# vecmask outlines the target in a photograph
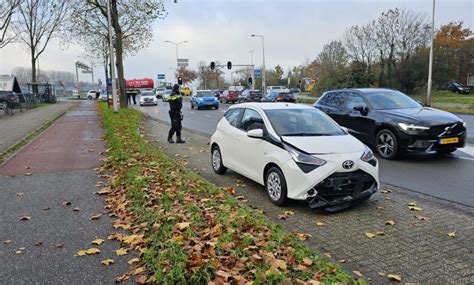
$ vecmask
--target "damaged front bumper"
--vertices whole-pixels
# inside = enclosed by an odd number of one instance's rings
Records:
[[[376,180],[369,174],[361,170],[350,172],[337,172],[331,175],[318,184],[309,191],[307,199],[310,209],[320,208],[324,208],[329,211],[337,211],[351,206],[353,201],[354,202],[361,199],[367,199],[378,190],[378,186]]]

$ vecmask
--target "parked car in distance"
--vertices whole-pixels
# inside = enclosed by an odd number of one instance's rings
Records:
[[[100,96],[101,90],[89,90],[87,93],[86,97],[88,100],[92,100],[96,99],[96,95],[98,95],[95,93],[99,92],[99,96]]]
[[[233,103],[237,102],[240,94],[240,91],[225,90],[220,97],[220,102],[223,103]]]
[[[291,88],[290,87],[289,92],[295,95],[299,95],[301,92],[302,91],[298,88]]]
[[[213,90],[197,90],[195,96],[194,94],[191,98],[191,108],[194,109],[195,107],[199,110],[203,108],[214,108],[217,110],[219,107],[219,101],[214,95],[214,94]]]
[[[344,127],[348,128],[349,132],[366,144],[374,146],[377,153],[384,159],[394,159],[405,152],[436,151],[443,154],[453,153],[457,148],[464,147],[466,139],[466,126],[462,119],[451,113],[432,108],[424,107],[408,96],[397,90],[377,88],[364,88],[360,89],[351,89],[333,90],[325,92],[313,106],[323,111]]]
[[[155,94],[154,91],[150,90],[146,90],[148,91],[142,91],[140,92],[139,101],[139,105],[142,106],[149,105],[153,105],[157,106],[158,104],[158,99],[157,99]]]
[[[379,187],[378,163],[371,150],[361,142],[349,134],[328,116],[316,109],[306,105],[279,103],[272,104],[244,103],[230,107],[218,124],[215,132],[211,138],[211,162],[213,170],[218,174],[224,174],[228,168],[264,186],[270,201],[277,205],[283,205],[288,199],[307,200],[311,208],[322,208],[333,211],[349,207],[354,202],[368,199]]]
[[[101,92],[100,96],[99,97],[99,101],[103,102],[107,102],[107,98],[108,98],[107,92]]]
[[[155,90],[155,95],[157,99],[161,99],[164,94],[164,93],[166,89],[165,87],[157,87]]]
[[[165,89],[164,93],[162,97],[162,101],[164,102],[168,102],[168,99],[171,94],[172,90],[170,89]]]
[[[462,94],[469,94],[470,92],[470,88],[460,83],[454,82],[447,82],[449,83],[440,84],[442,85],[438,86],[438,90],[447,90],[455,93]]]
[[[219,100],[222,93],[219,89],[215,89],[217,90],[213,90],[213,93],[215,97]]]
[[[262,98],[262,93],[260,90],[252,89],[246,89],[239,95],[238,100],[239,103],[246,102],[260,102]]]
[[[188,87],[184,86],[185,87],[181,87],[180,90],[180,94],[184,96],[190,96],[192,94],[192,90]]]
[[[288,92],[283,92],[273,91],[271,92],[260,101],[265,102],[288,102],[295,103],[296,101],[296,99],[294,95]]]
[[[268,92],[266,92],[267,94],[273,91],[284,92],[289,92],[289,89],[284,86],[267,86],[266,91]]]

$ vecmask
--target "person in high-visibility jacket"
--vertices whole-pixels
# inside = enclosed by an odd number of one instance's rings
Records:
[[[182,123],[180,122],[183,120],[183,116],[181,112],[182,106],[182,98],[180,94],[179,85],[175,84],[172,89],[172,91],[168,99],[169,104],[170,108],[169,112],[171,123],[171,127],[169,131],[168,138],[168,143],[174,143],[173,138],[174,133],[176,132],[177,138],[176,143],[185,143],[181,136]]]

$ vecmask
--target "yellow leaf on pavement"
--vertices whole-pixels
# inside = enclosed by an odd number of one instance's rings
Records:
[[[385,220],[385,225],[393,225],[396,223],[392,220],[387,220],[386,222]]]
[[[373,238],[377,235],[370,233],[365,233],[365,235],[369,238]]]
[[[448,235],[450,237],[456,237],[456,232],[449,232]]]
[[[90,220],[97,220],[98,219],[103,215],[100,213],[96,214],[94,214],[90,216]]]
[[[20,220],[24,221],[32,219],[31,218],[31,216],[23,216],[19,218],[21,219]]]
[[[378,231],[374,234],[379,235],[384,235],[385,234],[384,231]]]
[[[130,265],[138,262],[141,260],[138,258],[134,258],[130,259],[127,263]]]
[[[324,226],[327,225],[323,222],[321,222],[317,221],[316,224],[318,226]]]
[[[389,278],[391,280],[401,282],[401,277],[398,275],[393,274],[389,274],[385,276],[387,276],[387,278]]]
[[[177,223],[176,226],[178,229],[179,230],[181,231],[189,227],[190,225],[190,223],[188,222],[184,222],[180,223]]]
[[[422,211],[423,209],[419,207],[415,206],[408,206],[409,209],[415,211]]]
[[[83,256],[87,255],[86,250],[81,250],[77,252],[76,255],[79,256]]]
[[[118,256],[122,256],[127,254],[128,253],[127,249],[123,248],[119,248],[121,249],[116,250],[116,253]]]
[[[86,249],[86,254],[89,255],[97,254],[101,252],[100,251],[98,248],[91,248],[87,250]]]
[[[104,259],[106,260],[102,260],[101,263],[102,264],[107,266],[114,263],[114,260],[112,259]]]
[[[411,202],[407,204],[409,205],[407,206],[417,206],[416,202]]]
[[[92,241],[91,244],[100,245],[105,241],[102,239],[96,239]]]
[[[296,214],[292,211],[291,210],[283,212],[287,215],[292,215]]]

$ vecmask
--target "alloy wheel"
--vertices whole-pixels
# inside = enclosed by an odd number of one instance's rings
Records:
[[[281,182],[280,178],[278,174],[274,172],[272,172],[268,175],[267,180],[267,190],[269,195],[272,200],[276,201],[280,199],[281,195]]]
[[[380,134],[377,140],[377,148],[379,152],[379,154],[383,156],[384,157],[390,157],[393,153],[395,149],[395,142],[393,137],[388,133],[384,132],[385,133]]]
[[[221,157],[219,152],[218,149],[214,149],[212,156],[212,164],[215,171],[219,170],[219,169],[221,165]]]

